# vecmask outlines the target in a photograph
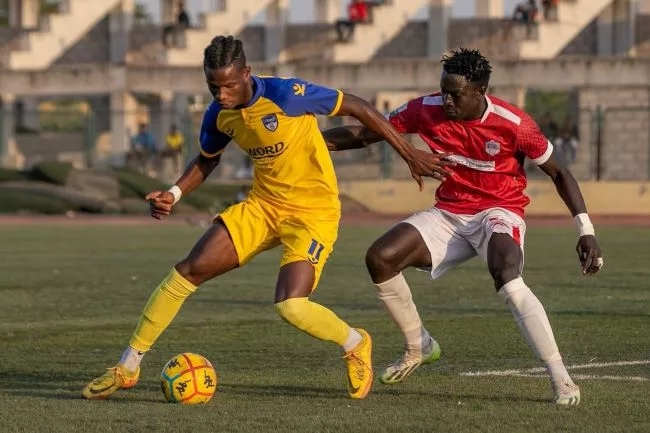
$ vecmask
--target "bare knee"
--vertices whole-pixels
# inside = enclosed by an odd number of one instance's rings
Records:
[[[379,245],[378,243],[374,243],[368,250],[366,254],[366,265],[373,281],[373,282],[378,283],[384,282],[398,274],[402,269],[399,263],[400,261],[398,251],[390,246],[386,245]]]
[[[188,255],[175,266],[177,272],[190,282],[197,285],[237,267],[239,264],[238,257],[227,230],[222,222],[218,222],[209,228],[194,246]]]
[[[176,264],[175,267],[176,271],[188,281],[197,286],[203,283],[211,278],[214,271],[211,267],[207,266],[199,261],[188,256]]]

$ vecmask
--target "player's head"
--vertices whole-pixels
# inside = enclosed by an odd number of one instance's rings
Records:
[[[247,64],[242,42],[232,36],[216,36],[204,50],[204,70],[209,90],[213,97],[223,108],[232,109],[246,104],[251,97],[250,68]]]
[[[472,120],[481,116],[484,98],[486,94],[492,68],[486,58],[477,50],[461,49],[457,51],[452,51],[450,55],[443,56],[442,63],[443,69],[440,86],[443,99],[443,107],[447,116],[454,120]]]

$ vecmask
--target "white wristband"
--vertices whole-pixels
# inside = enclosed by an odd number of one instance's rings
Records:
[[[174,185],[167,191],[170,192],[174,197],[174,205],[180,200],[182,196],[182,192],[180,188],[176,185]]]
[[[595,230],[593,225],[591,222],[589,217],[587,213],[582,213],[575,216],[574,220],[577,226],[579,232],[579,236],[591,235],[595,235]]]

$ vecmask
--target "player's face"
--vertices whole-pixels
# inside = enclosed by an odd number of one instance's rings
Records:
[[[481,116],[480,109],[483,100],[484,94],[482,87],[474,84],[461,75],[453,74],[449,74],[443,71],[440,85],[443,102],[443,108],[448,118],[452,120],[473,120]]]
[[[251,98],[250,70],[249,66],[242,67],[235,65],[224,68],[216,69],[205,68],[206,81],[210,92],[218,103],[225,109],[233,109],[237,107],[245,105]]]

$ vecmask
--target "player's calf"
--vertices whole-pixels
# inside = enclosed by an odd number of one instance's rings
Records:
[[[499,291],[499,294],[510,308],[521,331],[535,355],[544,363],[550,376],[555,396],[555,403],[561,405],[577,405],[580,400],[579,388],[573,383],[564,364],[557,345],[546,313],[541,303],[524,282],[522,278],[517,278],[505,284]]]
[[[372,370],[371,357],[372,343],[369,335],[365,331],[352,328],[328,309],[316,303],[312,302],[306,297],[290,298],[275,304],[276,311],[286,322],[318,339],[329,341],[339,344],[345,351],[345,357],[348,373],[349,396],[356,399],[365,398],[370,389],[372,381]]]

